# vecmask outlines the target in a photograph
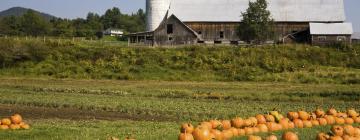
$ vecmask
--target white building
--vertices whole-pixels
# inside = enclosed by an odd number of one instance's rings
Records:
[[[107,29],[102,33],[105,35],[115,36],[122,37],[124,33],[122,30],[113,28],[109,28]]]

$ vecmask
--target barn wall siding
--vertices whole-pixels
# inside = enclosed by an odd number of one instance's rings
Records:
[[[203,41],[221,41],[225,42],[230,41],[240,41],[240,40],[237,33],[237,29],[240,23],[236,22],[185,22],[185,24],[198,33],[202,32],[199,35]],[[284,43],[292,43],[297,41],[289,37],[284,37],[290,34],[298,32],[305,31],[309,29],[309,23],[305,22],[294,22],[290,23],[286,22],[279,22],[275,23],[275,33],[279,38],[280,39],[284,39]],[[220,32],[224,32],[224,37],[220,39]]]
[[[198,33],[201,38],[201,40],[206,41],[224,41],[222,42],[231,41],[238,41],[239,39],[236,30],[239,24],[240,23],[209,23],[203,22],[205,23],[197,22],[186,22],[185,24]],[[220,37],[220,32],[223,32],[223,37]]]
[[[337,43],[351,44],[351,35],[313,35],[311,36],[312,44],[315,45],[327,45]],[[338,40],[338,37],[345,37],[345,40],[341,41]]]

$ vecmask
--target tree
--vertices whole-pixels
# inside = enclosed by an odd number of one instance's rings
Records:
[[[20,22],[19,18],[18,18],[14,16],[8,16],[10,17],[5,17],[0,19],[0,34],[9,35],[21,35],[20,28]]]
[[[33,10],[29,10],[22,16],[21,21],[21,31],[25,33],[27,35],[38,36],[47,35],[49,32],[51,27],[48,21],[47,21]]]
[[[254,2],[249,1],[249,8],[243,13],[241,13],[243,19],[242,20],[239,27],[238,32],[239,36],[241,39],[250,43],[254,43],[258,44],[261,43],[274,36],[273,25],[274,20],[271,17],[271,13],[267,9],[267,5],[268,5],[266,0],[257,0]]]
[[[122,15],[122,14],[118,8],[115,7],[111,9],[108,9],[102,17],[102,22],[104,26],[105,29],[110,28],[120,28],[118,27],[121,21],[120,19]]]
[[[70,37],[74,36],[74,28],[73,28],[71,20],[58,18],[59,19],[54,19],[50,21],[52,23],[53,27],[52,35],[56,36],[65,37]]]

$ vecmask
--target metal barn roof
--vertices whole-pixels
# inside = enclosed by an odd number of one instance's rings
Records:
[[[310,34],[315,35],[352,35],[353,33],[352,24],[350,23],[310,23]]]
[[[353,33],[351,38],[354,39],[360,39],[360,32],[355,32]]]
[[[269,4],[268,9],[270,10],[275,21],[280,22],[338,22],[345,21],[345,16],[344,5],[343,0],[267,0]],[[169,12],[169,15],[174,14],[181,20],[185,22],[196,22],[200,21],[205,22],[239,22],[241,19],[241,12],[245,12],[248,7],[249,0],[172,0]]]

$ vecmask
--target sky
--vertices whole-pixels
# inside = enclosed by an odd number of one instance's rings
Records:
[[[0,0],[0,11],[1,11],[17,6],[28,8],[30,8],[59,17],[66,18],[71,18],[71,19],[79,17],[81,18],[85,18],[88,12],[93,12],[97,13],[101,15],[108,9],[114,7],[118,7],[124,13],[135,13],[139,8],[145,9],[145,0]],[[360,0],[345,0],[345,7],[347,19],[348,22],[352,22],[355,31],[360,33]]]

